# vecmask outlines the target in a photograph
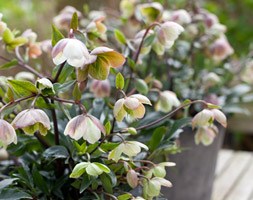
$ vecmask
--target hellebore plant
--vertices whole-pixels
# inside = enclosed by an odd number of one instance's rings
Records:
[[[97,12],[85,15],[69,5],[54,19],[51,44],[47,41],[37,42],[37,34],[28,29],[21,35],[1,20],[0,33],[2,45],[13,58],[0,57],[4,64],[0,66],[0,70],[10,71],[13,66],[25,70],[9,77],[0,76],[0,145],[9,152],[9,160],[1,165],[0,197],[8,199],[146,199],[160,198],[161,187],[171,187],[173,183],[165,179],[166,173],[165,167],[174,167],[175,163],[164,161],[160,162],[159,155],[179,151],[175,139],[184,126],[190,125],[192,115],[192,127],[197,128],[196,143],[210,144],[218,133],[213,120],[226,127],[226,118],[218,106],[200,99],[207,93],[195,96],[193,90],[195,85],[189,84],[189,76],[195,76],[197,83],[204,76],[206,82],[200,90],[206,91],[217,85],[221,77],[210,69],[203,72],[203,76],[198,77],[193,69],[193,58],[197,53],[194,48],[205,49],[207,54],[217,62],[224,59],[233,52],[222,33],[215,34],[223,28],[215,17],[206,11],[200,10],[196,13],[189,13],[184,10],[167,11],[158,3],[138,4],[135,0],[127,1],[123,0],[120,5],[122,14],[119,25],[132,24],[131,20],[137,20],[141,28],[134,33],[127,33],[131,39],[127,39],[124,33],[111,24],[105,13]],[[49,55],[53,67],[46,67],[46,74],[30,64],[39,61],[42,54]],[[200,23],[208,33],[199,32]],[[180,70],[184,72],[184,79],[179,79]],[[187,39],[195,41],[191,44],[186,42]],[[161,70],[167,65],[165,73]],[[190,107],[195,109],[192,114]]]

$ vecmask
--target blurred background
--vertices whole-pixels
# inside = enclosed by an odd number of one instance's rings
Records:
[[[117,13],[119,0],[57,0],[53,1],[49,0],[37,1],[39,0],[10,0],[6,1],[0,1],[0,12],[3,13],[3,21],[7,22],[10,28],[16,28],[22,32],[28,28],[31,28],[38,33],[38,41],[41,41],[50,38],[51,32],[50,27],[52,23],[52,18],[55,16],[67,5],[73,6],[84,13],[88,4],[91,10],[110,10]],[[229,41],[235,50],[235,57],[242,60],[253,48],[253,0],[201,0],[194,2],[197,3],[219,17],[221,23],[227,25],[227,36]],[[230,119],[226,135],[224,146],[228,148],[246,150],[253,150],[253,116],[248,115],[237,114]],[[186,8],[192,4],[194,0],[158,0],[159,2],[172,9],[181,8]],[[249,109],[249,113],[253,113],[253,103],[245,103],[242,107]],[[2,74],[7,72],[0,71]],[[146,0],[142,2],[148,2]]]

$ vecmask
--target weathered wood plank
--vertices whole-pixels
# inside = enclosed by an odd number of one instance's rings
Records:
[[[232,190],[229,193],[225,199],[226,200],[247,200],[251,199],[252,200],[251,195],[253,191],[253,157],[251,153],[251,159],[248,164],[248,168],[246,168],[245,172],[243,175]]]
[[[230,191],[234,186],[236,182],[248,167],[248,165],[252,157],[251,154],[244,152],[236,152],[233,157],[229,165],[225,166],[225,170],[220,175],[216,177],[213,190],[212,200],[224,200],[224,198],[228,195]]]
[[[226,165],[227,167],[231,161],[234,154],[234,152],[230,150],[223,150],[221,151],[220,151],[218,156],[217,163],[216,167],[215,174],[216,177],[220,175],[223,171],[224,170],[226,169]]]

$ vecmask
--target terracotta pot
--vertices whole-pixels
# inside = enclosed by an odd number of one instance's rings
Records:
[[[194,142],[194,133],[189,129],[180,135],[180,141],[181,145],[185,150],[181,153],[174,155],[170,155],[170,161],[175,162],[177,166],[174,168],[169,168],[167,171],[167,179],[173,183],[173,187],[169,189],[165,188],[161,191],[166,199],[177,200],[210,200],[211,197],[213,184],[214,180],[215,170],[218,153],[222,145],[223,140],[225,132],[225,130],[221,127],[218,135],[210,146],[196,145]]]

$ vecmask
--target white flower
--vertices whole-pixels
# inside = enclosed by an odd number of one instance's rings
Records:
[[[145,108],[143,104],[145,104],[152,105],[149,99],[146,97],[142,95],[138,94],[135,94],[128,97],[120,99],[115,103],[113,112],[115,117],[117,121],[122,121],[127,114],[132,118],[137,119],[143,118],[143,117],[145,113]]]
[[[195,128],[196,126],[199,127],[208,126],[212,124],[214,120],[214,119],[218,121],[223,127],[226,127],[227,125],[227,121],[226,117],[220,110],[216,109],[210,109],[212,110],[207,109],[203,109],[202,111],[195,115],[193,119],[192,120],[192,127]]]
[[[165,91],[161,92],[158,100],[155,106],[156,110],[158,111],[165,112],[169,112],[171,111],[173,107],[178,107],[180,104],[180,102],[177,97],[175,93],[171,91]]]
[[[50,129],[50,121],[48,117],[44,111],[40,109],[35,109],[31,108],[23,111],[18,114],[13,121],[12,124],[15,129],[21,129],[27,134],[33,134],[37,131],[39,131],[41,135],[46,135],[48,130]]]
[[[104,135],[105,134],[105,130],[104,127],[98,119],[90,115],[78,115],[69,121],[65,129],[64,134],[65,135],[69,135],[72,139],[77,140],[81,139],[82,138],[92,144],[93,144],[98,141],[101,137],[101,131]]]
[[[5,149],[9,144],[13,143],[16,144],[17,142],[17,138],[15,130],[12,126],[12,125],[7,122],[4,120],[0,119],[0,148],[2,145]]]
[[[52,51],[52,55],[54,64],[58,65],[61,64],[66,61],[71,66],[79,68],[94,62],[96,59],[96,57],[90,55],[85,45],[80,41],[74,38],[66,38],[61,40],[53,47]]]
[[[145,148],[143,149],[148,150],[148,147],[145,145],[139,142],[135,141],[125,141],[123,142],[109,153],[108,158],[113,160],[117,163],[123,153],[129,157],[131,158],[131,157],[135,156],[139,153],[141,152],[141,148]]]
[[[182,25],[183,24],[189,24],[191,21],[191,17],[190,15],[187,11],[183,9],[178,9],[180,10],[176,10],[171,13],[171,17],[170,21],[171,20]]]
[[[203,145],[207,146],[211,144],[212,144],[212,143],[218,132],[218,130],[216,126],[201,126],[203,127],[199,127],[195,135],[194,140],[195,138],[195,143],[198,144],[202,143]]]

